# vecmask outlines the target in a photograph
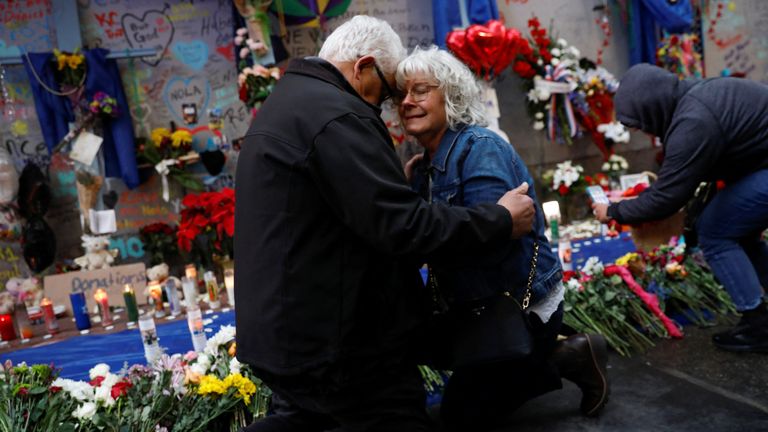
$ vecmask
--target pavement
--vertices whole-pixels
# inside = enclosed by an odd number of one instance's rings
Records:
[[[566,380],[562,390],[549,393],[527,403],[513,415],[511,423],[497,432],[612,431],[652,431],[741,432],[768,431],[768,354],[732,353],[716,349],[710,342],[711,335],[727,327],[699,328],[687,325],[684,338],[680,340],[661,340],[648,352],[627,358],[611,353],[608,372],[612,388],[610,400],[602,414],[597,418],[587,418],[580,415],[578,408],[581,395],[579,388]]]

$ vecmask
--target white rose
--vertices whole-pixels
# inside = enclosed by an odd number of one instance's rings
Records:
[[[542,59],[538,59],[537,62],[538,65],[541,66],[543,65],[543,61]]]
[[[109,407],[114,406],[115,402],[111,395],[111,386],[112,385],[108,386],[103,385],[96,388],[95,391],[94,400],[103,404],[104,406]]]
[[[537,112],[534,114],[534,118],[538,120],[542,120],[544,118],[544,114],[541,112]]]
[[[539,130],[543,130],[545,126],[544,122],[540,121],[537,121],[533,123],[533,129],[539,131]]]
[[[566,40],[562,38],[559,38],[557,41],[557,45],[559,45],[561,47],[566,47],[568,45]]]
[[[537,88],[538,97],[539,101],[545,101],[550,99],[551,95],[550,91],[544,88],[539,88],[538,90]]]
[[[570,47],[569,49],[572,56],[577,58],[580,57],[580,51],[575,47]]]
[[[610,163],[608,162],[604,162],[602,165],[601,169],[604,171],[606,171],[610,170]]]
[[[557,66],[560,62],[559,58],[553,57],[550,62],[552,66]]]
[[[94,379],[97,377],[105,377],[109,374],[110,370],[110,366],[104,363],[100,363],[91,368],[89,372],[90,379]]]
[[[566,284],[566,288],[570,290],[574,290],[577,291],[581,289],[581,284],[575,278],[571,278]]]
[[[91,419],[95,415],[97,408],[96,404],[91,402],[87,402],[78,407],[72,414],[75,418],[82,419]]]
[[[558,48],[554,48],[551,50],[551,54],[556,57],[559,57],[561,54],[561,50]]]

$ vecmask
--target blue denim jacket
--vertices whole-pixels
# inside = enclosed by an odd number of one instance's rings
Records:
[[[523,161],[511,145],[490,130],[476,126],[460,126],[457,131],[449,129],[444,135],[432,161],[426,154],[421,164],[413,173],[412,184],[425,199],[429,198],[429,174],[432,178],[431,200],[451,205],[471,207],[484,202],[495,202],[507,191],[527,182],[530,186],[528,194],[538,204],[533,232],[520,239],[511,240],[501,248],[491,248],[481,256],[461,257],[434,263],[433,267],[441,290],[450,302],[464,302],[480,299],[513,288],[518,300],[523,296],[530,270],[534,241],[539,243],[538,261],[532,291],[532,304],[537,303],[562,280],[562,273],[558,258],[552,251],[549,243],[544,234],[545,220],[534,191],[532,179]]]

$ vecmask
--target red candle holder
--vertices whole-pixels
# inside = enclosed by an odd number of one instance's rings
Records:
[[[13,317],[11,314],[0,314],[0,338],[4,341],[8,341],[16,339],[16,334],[14,326]]]

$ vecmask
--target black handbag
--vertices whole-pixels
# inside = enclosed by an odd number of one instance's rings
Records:
[[[521,304],[515,298],[511,289],[498,295],[486,298],[473,303],[452,308],[448,314],[452,336],[449,340],[451,347],[451,365],[453,369],[503,360],[519,359],[532,355],[534,344],[530,329],[526,310],[530,304],[532,282],[535,277],[538,253],[538,243],[535,243],[527,285]],[[435,282],[432,289],[438,289]]]

